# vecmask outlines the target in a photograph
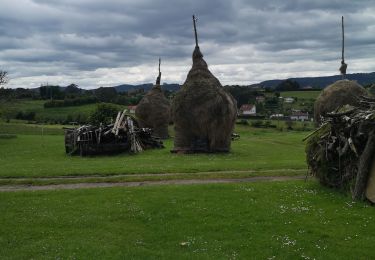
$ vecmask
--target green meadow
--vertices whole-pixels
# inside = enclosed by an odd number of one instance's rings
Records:
[[[125,153],[113,156],[97,156],[89,157],[69,156],[65,155],[64,140],[62,126],[58,127],[38,125],[40,126],[24,124],[4,124],[0,125],[0,134],[16,134],[17,138],[5,139],[0,139],[0,177],[38,177],[104,175],[155,173],[185,173],[219,171],[269,170],[288,169],[306,169],[303,138],[308,132],[285,132],[274,130],[253,128],[249,126],[237,126],[236,131],[241,135],[240,139],[232,142],[232,151],[227,154],[201,154],[181,155],[169,153],[174,144],[171,139],[164,142],[165,149],[150,150],[134,155]]]
[[[352,202],[347,195],[323,187],[310,176],[306,181],[302,180],[209,184],[163,185],[136,187],[123,187],[37,191],[0,192],[0,259],[262,259],[371,259],[375,257],[373,249],[374,207],[365,202]],[[63,125],[28,124],[11,120],[11,123],[0,122],[0,188],[20,184],[30,186],[74,183],[170,180],[246,178],[258,176],[305,176],[307,169],[302,139],[307,135],[309,131],[289,131],[266,128],[255,128],[250,125],[236,125],[236,132],[240,134],[240,139],[232,142],[232,151],[227,154],[202,154],[180,155],[170,153],[174,139],[166,140],[164,149],[150,150],[134,155],[124,153],[113,156],[80,157],[65,155]]]
[[[314,181],[291,181],[289,182],[267,182],[235,184],[174,185],[125,188],[106,188],[51,191],[0,193],[0,254],[2,259],[371,259],[375,257],[373,232],[375,228],[374,216],[375,209],[364,203],[354,203],[345,196],[324,188]]]

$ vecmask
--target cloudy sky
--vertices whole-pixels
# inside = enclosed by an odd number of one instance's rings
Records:
[[[64,85],[75,83],[84,88],[92,88],[122,84],[136,84],[154,82],[157,75],[158,56],[162,57],[162,83],[183,83],[191,64],[191,56],[194,46],[194,42],[191,16],[194,12],[198,18],[198,30],[200,47],[211,70],[223,84],[250,84],[270,79],[291,77],[333,75],[337,74],[341,56],[341,15],[345,15],[346,57],[348,65],[348,73],[375,71],[375,1],[371,0],[299,0],[281,0],[277,1],[247,0],[105,0],[0,0],[0,69],[8,71],[11,79],[7,87],[37,87],[45,83]]]

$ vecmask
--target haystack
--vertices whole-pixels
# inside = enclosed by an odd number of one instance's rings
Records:
[[[218,79],[210,72],[198,45],[197,36],[196,38],[196,45],[192,56],[193,64],[185,82],[179,92],[177,92],[172,104],[172,115],[175,126],[175,135],[173,152],[189,153],[200,152],[227,152],[230,150],[231,138],[235,122],[237,110],[235,100],[229,93],[225,91]],[[195,28],[195,18],[194,23]]]
[[[356,81],[344,80],[339,80],[324,89],[319,96],[315,102],[314,107],[314,119],[317,124],[321,124],[321,116],[325,116],[326,114],[335,110],[345,105],[350,105],[357,106],[359,101],[359,97],[367,95],[367,91],[360,85]]]
[[[327,113],[323,118],[321,127],[309,136],[306,148],[307,162],[312,174],[318,178],[323,185],[339,189],[351,193],[354,199],[362,199],[366,196],[370,201],[375,202],[375,132],[374,128],[375,122],[375,99],[367,97],[362,97],[358,102],[358,106],[351,106],[347,105],[342,107],[335,112]]]
[[[142,99],[137,106],[135,113],[139,123],[140,127],[153,128],[153,135],[154,135],[160,138],[165,139],[169,137],[168,131],[168,127],[170,120],[170,105],[169,101],[165,96],[160,85],[161,72],[159,66],[159,75],[157,78],[156,83],[153,87]]]

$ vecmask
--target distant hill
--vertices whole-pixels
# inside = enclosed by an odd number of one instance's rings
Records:
[[[310,87],[322,89],[338,80],[342,79],[342,75],[334,75],[336,76],[313,77],[290,78],[290,80],[297,81],[302,88],[306,87]],[[375,83],[375,72],[370,73],[364,73],[346,74],[346,78],[350,80],[356,80],[359,84],[364,85]],[[266,88],[274,88],[284,80],[269,80],[253,85],[259,85]]]
[[[153,84],[152,83],[148,83],[146,84],[134,85],[126,84],[120,85],[113,87],[115,88],[117,92],[126,92],[138,90],[143,89],[146,91],[150,90],[152,88]],[[178,84],[168,84],[164,83],[162,86],[163,90],[176,91],[180,88],[180,85]]]

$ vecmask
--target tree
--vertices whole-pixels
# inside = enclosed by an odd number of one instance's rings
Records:
[[[8,72],[6,71],[0,70],[0,85],[4,85],[9,81],[8,76]]]
[[[283,81],[276,87],[276,91],[295,91],[300,89],[300,86],[298,82],[293,80],[288,79]]]
[[[98,104],[95,111],[89,116],[89,120],[91,124],[98,125],[101,123],[105,124],[109,124],[111,120],[115,118],[118,112],[118,108],[115,106],[111,104],[99,103],[101,104]]]
[[[101,87],[95,90],[94,91],[95,95],[100,102],[114,102],[117,96],[117,92],[115,88],[113,87]]]

